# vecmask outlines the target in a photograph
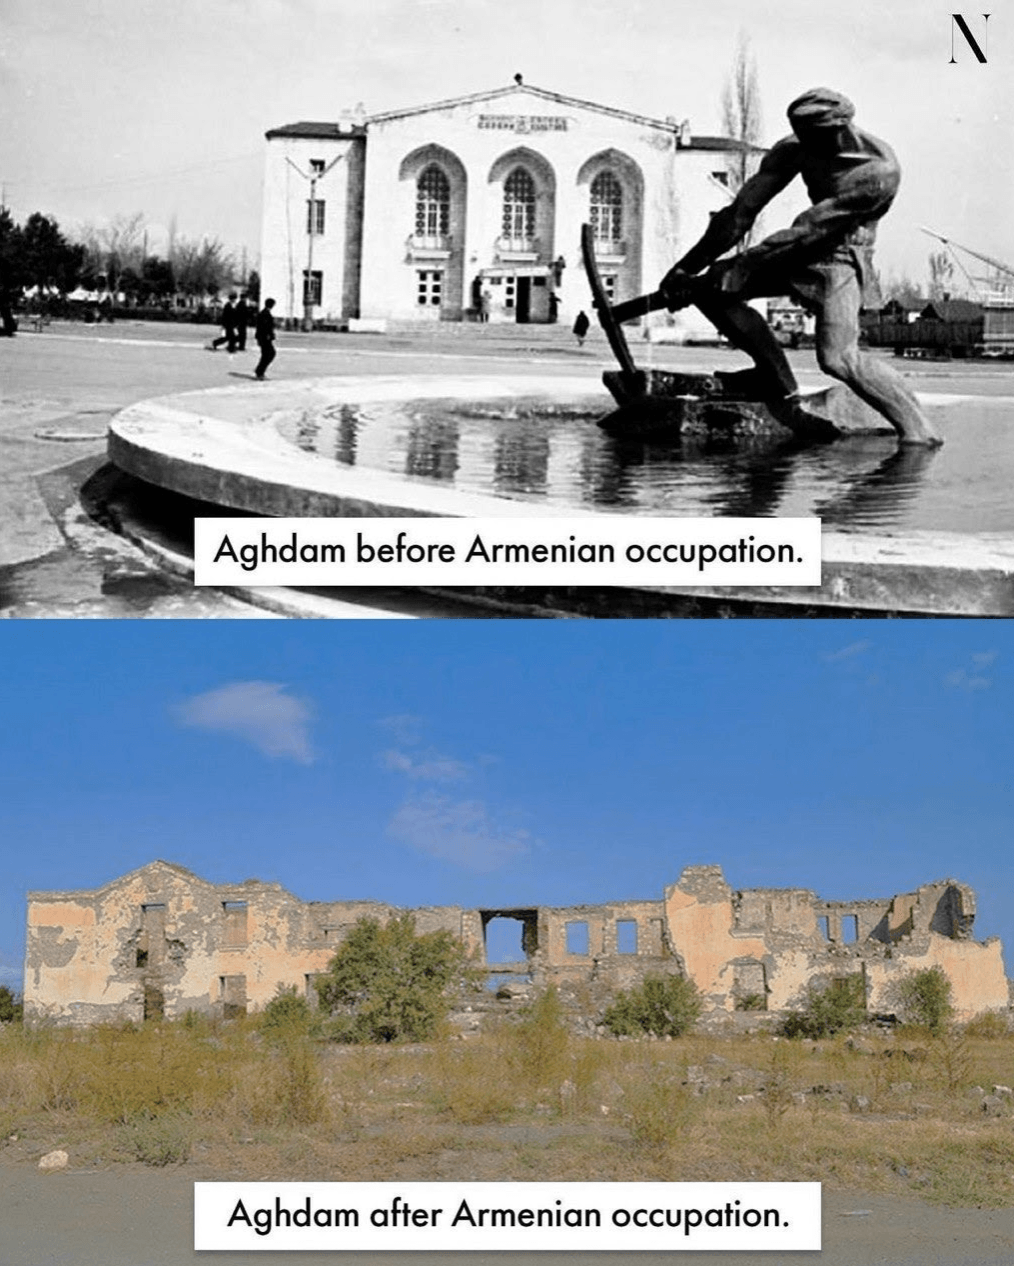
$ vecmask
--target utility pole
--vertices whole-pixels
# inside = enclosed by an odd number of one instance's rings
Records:
[[[311,331],[313,326],[312,279],[314,238],[316,234],[316,194],[317,182],[325,176],[345,155],[340,154],[320,171],[312,170],[308,173],[304,172],[287,156],[285,161],[305,180],[309,180],[309,204],[307,221],[308,233],[307,267],[304,288],[304,303],[303,326],[304,331]]]

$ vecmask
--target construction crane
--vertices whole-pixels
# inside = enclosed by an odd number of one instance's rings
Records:
[[[977,279],[985,291],[983,300],[984,319],[982,341],[976,354],[1009,358],[1014,357],[1014,266],[962,245],[927,228],[921,228],[921,231],[943,243],[950,251],[959,267],[973,286],[977,284],[964,267],[956,253],[957,249],[995,270],[996,277]]]
[[[987,286],[991,284],[989,279],[976,279],[971,277],[955,252],[959,250],[987,265],[1008,279],[999,285],[1001,290],[1008,290],[1014,288],[1014,266],[972,249],[927,228],[920,226],[920,231],[936,239],[949,249],[958,266],[972,285],[976,286],[976,281]]]

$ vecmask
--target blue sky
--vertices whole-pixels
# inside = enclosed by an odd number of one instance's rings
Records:
[[[832,900],[889,895],[947,875],[973,885],[980,897],[975,932],[1014,944],[1014,913],[1009,897],[1012,808],[1012,630],[1009,622],[228,622],[84,622],[12,622],[0,630],[0,831],[4,860],[0,899],[0,981],[19,982],[27,890],[96,887],[157,857],[183,864],[211,881],[276,880],[304,899],[374,898],[400,904],[561,904],[659,896],[688,863],[721,863],[732,886],[804,886]]]
[[[36,209],[56,216],[64,228],[105,224],[117,214],[144,213],[151,250],[162,251],[172,217],[185,237],[218,236],[231,250],[246,246],[251,264],[259,251],[265,130],[301,119],[332,120],[361,101],[371,114],[506,86],[517,72],[538,87],[661,118],[689,119],[696,134],[714,134],[720,127],[720,99],[739,32],[748,36],[757,62],[768,144],[786,132],[786,103],[816,83],[847,91],[858,105],[857,121],[895,146],[905,173],[901,193],[880,234],[880,267],[924,278],[932,242],[917,231],[920,224],[993,256],[1011,258],[1012,186],[1009,154],[1014,112],[1014,23],[1009,5],[993,5],[988,25],[980,8],[962,10],[989,57],[982,67],[960,41],[955,65],[950,64],[953,7],[916,0],[854,0],[841,5],[795,0],[766,5],[743,0],[516,0],[507,8],[493,0],[62,0],[0,0],[0,190],[19,221]]]

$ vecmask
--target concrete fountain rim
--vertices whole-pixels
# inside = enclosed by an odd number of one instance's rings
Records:
[[[108,457],[117,467],[145,481],[195,499],[265,516],[358,517],[437,516],[481,518],[532,517],[593,518],[624,513],[467,492],[365,467],[344,467],[294,448],[278,431],[279,418],[307,407],[404,399],[527,398],[548,393],[567,399],[607,399],[596,377],[504,377],[434,374],[420,377],[347,375],[244,383],[153,398],[129,406],[111,420],[108,435]],[[1002,533],[966,534],[922,531],[862,533],[824,532],[822,542],[824,582],[819,590],[652,588],[652,592],[796,605],[855,608],[929,615],[1007,616],[1014,614],[1014,538]]]

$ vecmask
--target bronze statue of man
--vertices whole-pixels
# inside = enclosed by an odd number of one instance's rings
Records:
[[[816,355],[822,371],[843,383],[890,422],[903,444],[934,446],[941,443],[904,380],[887,363],[859,349],[859,315],[864,289],[873,278],[872,257],[876,226],[894,200],[900,181],[900,166],[890,146],[853,125],[854,105],[841,92],[817,87],[794,99],[787,111],[793,133],[776,143],[727,207],[715,214],[702,237],[660,282],[660,291],[671,311],[694,303],[729,341],[753,357],[752,382],[777,419],[805,439],[830,439],[837,433],[830,423],[801,408],[798,384],[783,351],[763,318],[747,305],[747,300],[788,293],[816,316]],[[729,259],[718,259],[744,238],[763,208],[799,174],[813,204],[787,227]]]

